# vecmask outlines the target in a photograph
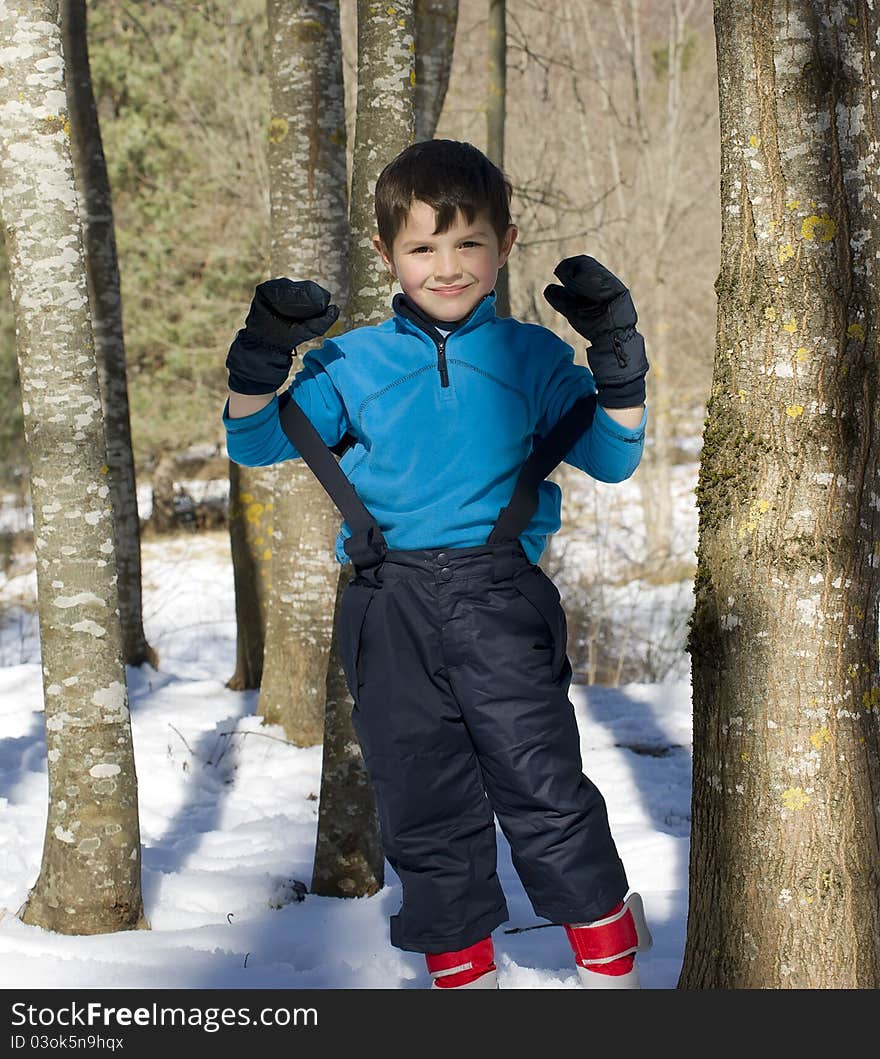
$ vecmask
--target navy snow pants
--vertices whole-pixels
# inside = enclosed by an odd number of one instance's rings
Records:
[[[480,941],[509,916],[497,873],[494,813],[511,847],[513,863],[537,915],[558,924],[588,921],[606,914],[628,891],[627,879],[609,828],[604,798],[582,771],[578,730],[568,691],[572,672],[566,655],[566,622],[556,587],[516,542],[504,545],[388,552],[379,566],[357,571],[341,599],[338,631],[341,660],[355,705],[352,717],[376,800],[385,857],[402,882],[403,899],[399,913],[391,918],[391,943],[400,949],[425,953],[454,951]]]

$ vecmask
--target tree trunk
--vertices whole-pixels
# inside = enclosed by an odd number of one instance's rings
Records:
[[[403,0],[390,5],[376,0],[358,0],[358,70],[357,109],[350,210],[351,248],[351,288],[350,323],[355,326],[376,324],[389,316],[392,282],[370,242],[376,226],[373,195],[377,178],[382,168],[413,141],[415,69],[413,55],[413,0]]]
[[[314,280],[326,288],[343,311],[348,301],[348,249],[345,118],[339,9],[335,0],[304,0],[297,4],[268,0],[270,81],[272,95],[269,158],[272,245],[270,253],[272,275]],[[269,587],[265,654],[259,711],[267,723],[281,723],[289,740],[304,747],[322,742],[327,671],[335,601],[340,567],[333,554],[341,516],[307,466],[298,461],[277,466],[271,583]]]
[[[143,926],[137,793],[120,620],[113,522],[107,479],[108,459],[90,317],[81,223],[78,211],[65,100],[64,67],[58,2],[0,3],[0,38],[5,42],[0,87],[0,201],[9,258],[26,440],[30,463],[48,761],[49,803],[40,875],[21,914],[25,922],[67,934],[93,934]]]
[[[488,40],[487,142],[487,157],[504,171],[506,98],[506,0],[490,0],[489,7]],[[510,317],[509,276],[509,263],[499,270],[496,285],[496,312],[498,316]]]
[[[715,5],[722,143],[722,243],[715,375],[705,428],[698,491],[700,522],[697,578],[690,644],[694,694],[694,760],[688,932],[681,988],[877,988],[880,983],[878,800],[880,793],[878,606],[880,555],[877,341],[880,178],[873,157],[880,132],[876,118],[877,60],[869,45],[880,33],[877,5],[854,3],[838,18],[821,0],[733,0]]]
[[[458,0],[415,0],[414,9],[415,71],[414,117],[414,141],[420,142],[434,137],[446,95],[451,70],[458,18]]]
[[[367,896],[377,892],[384,884],[384,857],[379,836],[379,828],[374,796],[366,774],[362,754],[351,724],[352,700],[347,689],[334,634],[326,690],[326,726],[324,740],[317,840],[311,889],[317,895],[342,897]],[[351,567],[347,563],[339,580],[339,600],[351,577]]]
[[[123,635],[123,650],[125,662],[135,667],[147,662],[157,669],[159,656],[147,642],[143,628],[140,531],[131,436],[120,287],[111,194],[91,78],[87,37],[86,0],[61,0],[61,19],[67,78],[67,101],[71,127],[70,134],[84,235],[92,321],[103,404],[108,456],[108,477],[115,531],[119,602]]]
[[[260,687],[263,669],[266,601],[271,580],[271,566],[274,508],[273,469],[261,469],[258,474],[229,461],[230,494],[228,518],[233,569],[236,624],[236,669],[225,685],[232,690],[252,690]]]
[[[383,267],[377,268],[370,238],[375,229],[373,190],[380,169],[412,141],[413,101],[412,5],[410,0],[392,6],[358,0],[358,80],[356,129],[353,156],[351,212],[351,320],[364,326],[388,317],[390,289]],[[345,692],[335,635],[328,665],[326,695],[327,704],[319,829],[313,876],[313,890],[320,894],[354,896],[375,892],[384,884],[384,859],[381,854],[375,803],[351,720],[351,701]],[[341,595],[351,571],[347,565],[338,587]]]

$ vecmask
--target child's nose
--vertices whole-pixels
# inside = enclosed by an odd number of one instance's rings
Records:
[[[454,251],[441,252],[436,253],[435,260],[435,274],[438,280],[445,280],[459,276],[461,271],[457,256]]]

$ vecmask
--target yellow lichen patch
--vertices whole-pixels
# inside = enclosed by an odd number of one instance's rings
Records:
[[[802,223],[802,234],[804,239],[811,240],[817,239],[823,243],[831,241],[834,237],[836,228],[835,223],[825,212],[822,216],[812,215],[804,219]]]
[[[105,463],[102,467],[100,473],[103,475],[107,475],[109,471],[109,466]]]
[[[862,704],[867,711],[877,711],[880,706],[880,688],[874,687],[869,691],[865,691],[862,696]]]
[[[271,549],[268,548],[264,550],[262,558],[266,561],[270,560],[272,555]]]
[[[800,204],[800,200],[795,199],[786,204],[788,209],[793,210],[797,208]]]
[[[758,137],[754,134],[749,137],[749,144],[754,148],[760,147],[760,141]]]
[[[777,254],[780,265],[793,257],[795,252],[793,245],[789,242],[779,247]]]
[[[789,810],[799,810],[805,808],[810,799],[800,787],[789,788],[782,792],[782,801],[785,808]]]
[[[748,763],[750,760],[750,752],[744,751],[740,753],[740,758],[743,763]]]
[[[775,321],[776,317],[776,309],[772,306],[767,306],[764,311],[764,317],[769,321]]]
[[[830,732],[827,726],[822,726],[815,732],[811,734],[810,739],[811,743],[817,750],[822,748],[825,744],[830,741]]]
[[[284,118],[280,117],[270,119],[268,127],[268,142],[276,145],[282,143],[286,137],[288,132],[288,121]]]
[[[264,511],[264,506],[258,502],[254,502],[247,505],[245,512],[245,517],[248,522],[252,524],[258,524]]]
[[[804,407],[800,405],[791,405],[786,408],[786,415],[792,418],[796,418],[802,415],[804,411]]]
[[[804,347],[799,347],[797,350],[795,355],[798,362],[805,362],[809,358],[809,354],[808,350]]]
[[[859,664],[850,662],[847,668],[847,672],[849,676],[853,677],[857,675]]]
[[[393,16],[397,13],[395,7],[391,6],[389,6],[386,10],[388,15]]]
[[[778,226],[777,221],[773,220],[768,223],[768,229],[770,232],[774,232]]]
[[[64,131],[69,138],[71,133],[71,128],[69,120],[66,114],[61,119],[61,124]]]
[[[847,329],[847,337],[860,341],[864,341],[865,337],[865,331],[864,326],[860,323],[852,323]]]
[[[264,545],[265,541],[263,535],[255,538],[253,543],[255,547],[260,547]]]
[[[793,319],[788,321],[783,324],[783,330],[790,334],[796,332],[797,328],[797,322]]]
[[[240,493],[240,501],[244,504],[248,504],[252,502],[253,498],[251,494],[247,493]]]
[[[410,72],[410,82],[411,86],[415,86],[416,82],[416,74],[414,68]]]
[[[855,17],[849,16],[848,19],[848,24],[852,27],[858,27],[858,21]]]
[[[860,608],[856,607],[854,611],[855,616],[858,621],[864,620],[864,612]]]
[[[748,533],[754,533],[760,523],[763,519],[770,506],[770,502],[766,500],[752,500],[750,504],[749,513],[746,521],[740,528],[737,535],[741,538]]]
[[[745,402],[747,396],[745,390],[739,389],[741,390],[736,391],[734,395],[736,397],[738,397],[741,402]]]

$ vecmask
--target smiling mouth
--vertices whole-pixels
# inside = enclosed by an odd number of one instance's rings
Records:
[[[464,290],[465,290],[470,286],[467,284],[458,286],[443,288],[434,288],[430,289],[432,293],[451,295],[459,293]]]

